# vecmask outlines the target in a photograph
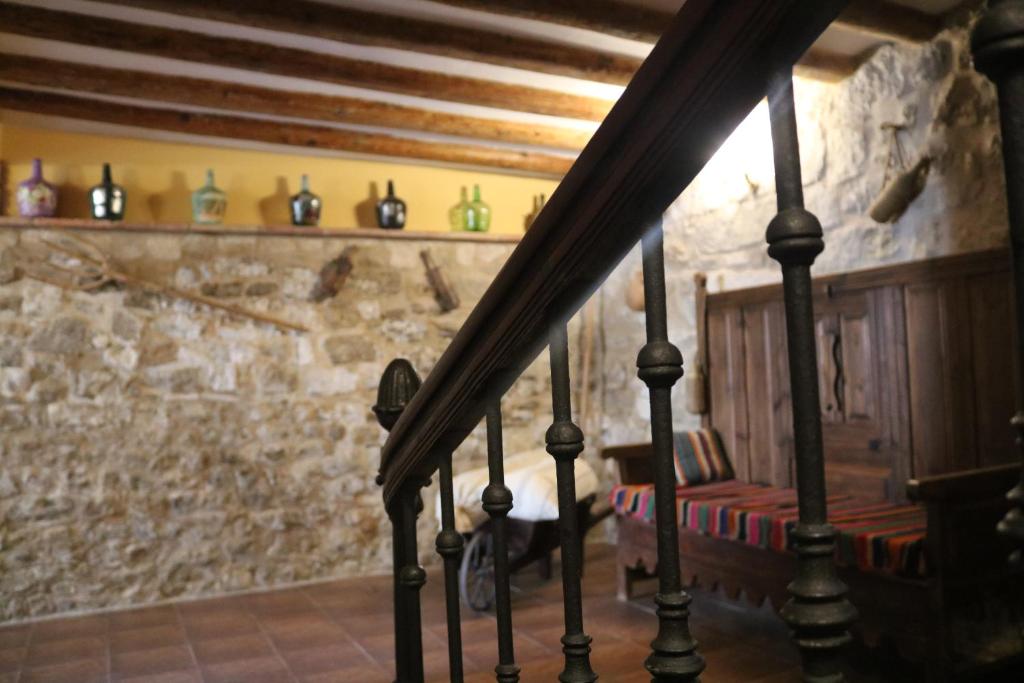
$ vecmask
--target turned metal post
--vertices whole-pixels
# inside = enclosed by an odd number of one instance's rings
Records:
[[[642,238],[643,270],[647,341],[637,357],[638,375],[648,387],[650,396],[657,544],[659,590],[655,598],[659,623],[658,636],[651,642],[652,652],[645,663],[654,683],[695,681],[705,667],[704,659],[696,652],[697,645],[688,627],[690,597],[682,589],[675,494],[676,477],[675,473],[671,400],[672,387],[683,374],[683,360],[679,349],[668,340],[666,295],[662,228],[659,224]]]
[[[971,43],[976,69],[991,79],[997,86],[1002,137],[1002,147],[1005,169],[1015,306],[1016,338],[1016,411],[1011,420],[1020,457],[1024,467],[1024,186],[1024,74],[1024,0],[993,0],[974,30]],[[1022,469],[1021,480],[1007,495],[1013,506],[998,526],[999,532],[1012,539],[1017,546],[1011,558],[1013,562],[1024,562],[1024,469]]]
[[[778,213],[767,228],[768,253],[782,268],[794,430],[799,519],[794,535],[798,563],[797,576],[789,586],[790,597],[781,614],[792,630],[802,658],[803,680],[809,683],[832,683],[842,681],[840,651],[850,640],[848,629],[856,617],[856,611],[846,598],[847,587],[837,578],[834,562],[835,529],[828,523],[823,448],[810,267],[824,248],[822,227],[816,217],[804,208],[796,118],[791,69],[787,69],[772,82],[768,95],[774,155]]]
[[[483,508],[490,515],[494,554],[495,601],[497,621],[498,651],[498,664],[495,669],[497,683],[518,683],[520,669],[515,663],[511,611],[510,576],[507,541],[507,517],[513,506],[513,495],[504,482],[502,430],[500,404],[500,397],[488,400],[486,416],[489,482],[482,495]]]
[[[566,323],[555,323],[551,331],[549,349],[554,420],[546,435],[547,450],[556,460],[556,470],[562,574],[565,634],[562,638],[565,666],[559,677],[560,683],[590,683],[597,680],[589,659],[591,638],[583,631],[581,578],[582,574],[582,541],[578,526],[574,466],[575,460],[583,450],[583,432],[571,419],[568,337]]]
[[[403,572],[408,565],[416,566],[416,548],[415,531],[416,517],[422,508],[418,487],[409,492],[403,489],[386,509],[392,526],[394,636],[396,675],[396,683],[419,683],[423,682],[422,639],[419,623],[419,589],[425,580],[425,573],[416,577],[413,569],[404,577]],[[386,368],[379,383],[377,403],[372,407],[379,423],[386,431],[390,431],[406,406],[420,386],[420,379],[411,364],[406,359],[395,359]],[[383,476],[379,472],[377,480],[378,485],[383,485]],[[415,617],[416,629],[406,628]],[[415,591],[409,590],[417,580],[419,584]]]
[[[450,679],[452,683],[463,683],[463,667],[458,573],[464,546],[463,536],[455,528],[452,473],[452,452],[448,451],[441,455],[439,466],[439,491],[441,507],[441,529],[436,538],[436,550],[443,559],[445,583],[445,592]]]

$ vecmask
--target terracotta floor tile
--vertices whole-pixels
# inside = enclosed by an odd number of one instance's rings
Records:
[[[256,633],[260,630],[257,621],[251,616],[242,612],[234,611],[224,611],[220,612],[210,612],[186,617],[182,616],[186,632],[189,638],[213,638]]]
[[[288,683],[294,680],[283,663],[275,657],[259,657],[228,662],[224,662],[203,666],[202,670],[205,683]]]
[[[0,649],[15,648],[23,646],[27,644],[30,631],[30,628],[26,626],[15,626],[13,627],[0,628]]]
[[[192,670],[188,671],[180,671],[159,673],[118,679],[117,683],[201,683],[201,676],[197,670]]]
[[[100,636],[107,632],[110,618],[102,614],[97,616],[75,617],[66,619],[48,620],[35,624],[32,629],[31,638],[33,643],[37,643],[58,640],[66,640],[81,636]]]
[[[112,632],[110,636],[110,642],[111,652],[116,653],[150,649],[159,647],[184,644],[185,640],[185,632],[178,624],[165,624],[129,629],[124,629]]]
[[[107,683],[108,677],[106,659],[85,659],[44,666],[37,666],[23,670],[19,679],[19,683]]]
[[[32,665],[39,665],[56,664],[78,660],[101,658],[106,658],[108,645],[106,639],[102,637],[77,637],[61,640],[52,640],[38,643],[32,640],[27,654],[26,663]]]
[[[124,652],[111,654],[111,668],[114,675],[124,677],[194,669],[194,662],[190,651],[185,645],[173,645],[151,649]]]
[[[395,677],[374,666],[356,666],[348,668],[301,676],[298,680],[302,683],[390,683]]]
[[[177,611],[171,607],[166,606],[119,612],[110,615],[110,631],[113,632],[158,626],[177,625],[180,621]]]
[[[292,672],[298,676],[303,676],[335,670],[352,669],[359,667],[375,667],[374,663],[362,650],[352,643],[341,643],[336,645],[321,646],[290,651],[282,652],[281,656]]]
[[[200,663],[207,664],[251,658],[273,656],[275,650],[269,639],[263,634],[259,632],[223,638],[211,638],[197,639],[192,641],[193,652]]]
[[[27,654],[27,648],[21,647],[11,648],[0,649],[0,673],[8,673],[19,669]]]

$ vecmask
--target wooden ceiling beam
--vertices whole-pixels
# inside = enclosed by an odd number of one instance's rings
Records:
[[[802,77],[821,81],[836,82],[845,79],[854,73],[863,61],[862,56],[849,56],[824,50],[813,46],[801,58],[795,66],[794,73]]]
[[[651,44],[655,43],[672,20],[673,14],[611,0],[434,0],[446,5],[572,27]]]
[[[944,21],[942,15],[931,15],[912,8],[899,5],[887,0],[852,0],[833,25],[866,34],[888,41],[891,40],[910,43],[919,43],[931,41],[942,28]]]
[[[674,17],[671,13],[643,8],[612,0],[434,0],[447,5],[584,29],[648,43],[655,43]],[[851,0],[834,25],[874,36],[883,40],[894,40],[917,43],[929,41],[942,29],[943,16],[929,14],[885,0]]]
[[[462,103],[571,118],[600,121],[612,107],[611,101],[543,89],[401,67],[236,39],[22,5],[0,2],[0,24],[4,31],[20,35],[153,56],[221,66]]]
[[[580,151],[590,138],[591,132],[565,127],[546,126],[458,115],[361,99],[271,89],[233,83],[79,64],[18,55],[0,54],[0,80],[41,88],[48,88],[99,95],[109,95],[157,101],[170,104],[199,106],[231,112],[239,112],[436,133],[478,139]]]
[[[440,22],[303,0],[153,0],[105,0],[113,3],[179,15],[339,41],[345,43],[403,50],[620,85],[628,84],[642,60],[632,57],[602,52],[589,48],[566,45],[524,36],[516,36],[479,28],[467,28]]]
[[[473,145],[438,143],[310,125],[285,123],[243,117],[134,106],[51,93],[0,87],[0,108],[26,112],[208,137],[236,139],[296,147],[480,167],[528,173],[545,177],[560,178],[572,164],[573,159],[553,155]]]

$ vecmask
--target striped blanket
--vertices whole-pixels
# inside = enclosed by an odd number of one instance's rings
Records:
[[[679,486],[676,491],[677,513],[680,526],[710,536],[731,539],[759,547],[787,551],[793,548],[793,533],[798,517],[796,491],[731,480],[690,487]],[[926,518],[924,508],[862,499],[845,495],[833,495],[828,498],[829,520],[838,530],[836,561],[844,566],[855,566],[862,570],[882,572],[913,578],[926,576],[924,545]],[[609,495],[617,515],[654,522],[654,496],[653,485],[617,485]]]

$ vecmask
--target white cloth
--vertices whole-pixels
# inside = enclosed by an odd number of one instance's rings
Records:
[[[557,520],[558,508],[555,460],[544,449],[540,448],[511,456],[504,459],[505,483],[513,495],[513,507],[509,514],[510,518],[528,521]],[[485,467],[453,476],[453,487],[456,528],[460,533],[470,533],[487,520],[488,514],[482,509],[481,496],[489,481],[489,470]],[[576,459],[575,464],[575,476],[577,501],[595,493],[598,488],[598,479],[592,467],[584,459]],[[435,510],[439,523],[441,516],[439,495],[436,500]]]

